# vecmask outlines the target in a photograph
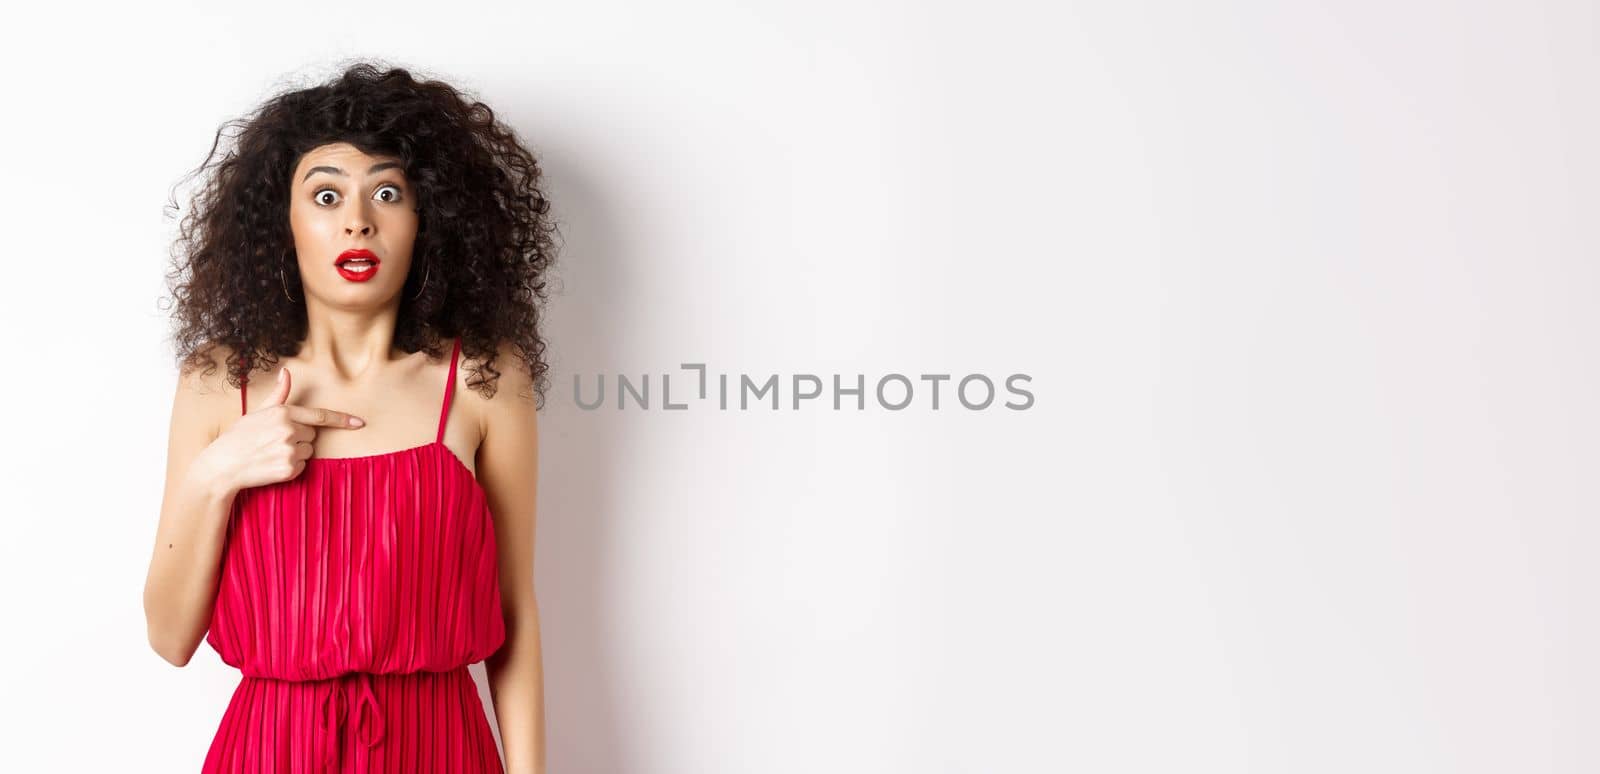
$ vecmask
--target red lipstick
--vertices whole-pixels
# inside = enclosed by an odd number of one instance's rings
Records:
[[[366,249],[351,249],[342,253],[336,258],[334,263],[339,274],[347,280],[357,282],[364,282],[373,278],[378,272],[380,261],[374,253]]]

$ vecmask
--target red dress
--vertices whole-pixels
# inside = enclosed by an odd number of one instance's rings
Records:
[[[483,490],[472,473],[443,442],[461,347],[456,339],[434,442],[388,453],[343,458],[310,458],[296,478],[242,491],[235,497],[223,550],[218,591],[207,640],[224,662],[243,672],[208,752],[203,774],[273,773],[337,771],[390,774],[405,772],[500,773],[504,772],[483,705],[466,666],[491,656],[505,641],[494,527]]]

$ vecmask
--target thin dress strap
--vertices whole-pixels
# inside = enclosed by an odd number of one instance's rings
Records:
[[[453,395],[453,391],[456,380],[457,364],[461,344],[460,337],[456,337],[454,344],[449,371],[444,393],[443,402],[440,414],[436,443],[442,443]]]
[[[247,413],[247,403],[246,399],[248,382],[248,376],[246,375],[241,380],[241,417]]]

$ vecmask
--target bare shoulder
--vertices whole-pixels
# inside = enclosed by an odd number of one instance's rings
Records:
[[[535,409],[534,387],[526,364],[512,343],[500,342],[492,366],[498,375],[495,379],[492,396],[486,397],[480,389],[468,384],[478,378],[475,373],[477,363],[469,363],[464,357],[457,374],[455,388],[457,396],[466,398],[480,431],[480,438],[486,440],[498,430],[506,429],[519,433],[524,432],[533,424]],[[488,378],[492,375],[486,372],[483,378]]]
[[[170,429],[170,449],[188,449],[209,443],[228,427],[240,416],[240,389],[228,383],[227,362],[236,355],[231,347],[217,343],[212,343],[199,348],[187,359],[179,363],[179,371],[173,399]]]

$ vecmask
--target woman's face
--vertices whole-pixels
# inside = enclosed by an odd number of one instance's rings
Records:
[[[303,155],[293,173],[289,217],[298,266],[306,295],[338,307],[353,308],[372,307],[389,302],[401,292],[409,272],[418,222],[415,198],[397,158],[369,156],[346,142],[317,147]]]

